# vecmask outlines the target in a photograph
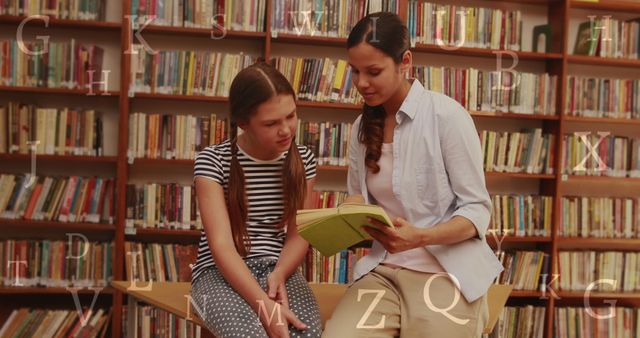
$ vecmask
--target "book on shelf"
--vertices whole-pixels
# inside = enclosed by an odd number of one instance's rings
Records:
[[[568,116],[599,118],[640,119],[640,80],[635,79],[600,78],[579,76],[567,76],[566,92],[565,113]]]
[[[519,132],[504,132],[481,130],[479,134],[484,160],[484,168],[485,172],[501,172],[516,173],[539,174],[554,174],[555,135],[548,133],[543,134],[540,128],[528,129]]]
[[[323,191],[313,190],[311,193],[311,199],[313,203],[312,207],[316,209],[327,208],[333,208],[338,206],[344,202],[344,200],[348,195],[346,191]]]
[[[152,281],[161,282],[187,282],[191,281],[191,269],[190,265],[195,264],[198,247],[194,245],[168,244],[132,242],[127,241],[124,243],[125,253],[125,273],[127,280],[138,282],[148,282]]]
[[[640,238],[640,198],[573,196],[566,196],[561,198],[560,211],[561,217],[558,229],[558,236],[564,237],[621,238]]]
[[[156,114],[132,113],[129,117],[129,140],[128,157],[132,159],[137,158],[164,159],[194,159],[197,153],[211,144],[219,144],[228,138],[229,126],[228,118],[219,117],[216,113],[208,116],[198,116],[182,114]]]
[[[352,81],[352,69],[348,65],[347,61],[342,59],[320,58],[285,57],[283,56],[272,59],[272,63],[290,82],[299,100],[321,102],[333,102],[355,104],[361,103],[362,99]]]
[[[59,42],[47,41],[46,45],[40,42],[20,42],[24,46],[19,45],[17,40],[0,40],[0,48],[3,52],[3,57],[0,61],[0,85],[9,86],[41,87],[75,89],[92,89],[96,91],[102,91],[101,86],[104,81],[102,72],[104,51],[99,46],[79,43],[72,38],[67,41]],[[29,53],[24,52],[25,48]]]
[[[355,248],[352,250],[343,250],[336,254],[331,256],[325,256],[314,248],[310,248],[300,267],[307,281],[311,283],[331,283],[350,284],[353,280],[353,267],[358,260],[369,253],[370,248]]]
[[[625,20],[616,19],[609,16],[597,16],[589,21],[583,22],[579,25],[574,47],[574,54],[579,55],[594,56],[610,58],[638,59],[640,52],[640,18]]]
[[[23,16],[44,15],[59,19],[77,20],[102,21],[105,19],[105,9],[106,1],[102,0],[81,0],[77,1],[65,0],[61,0],[54,2],[27,2],[16,0],[9,0],[0,2],[0,15]]]
[[[504,267],[504,269],[494,282],[497,284],[513,284],[515,290],[519,290],[536,291],[547,284],[541,279],[549,275],[550,263],[550,255],[540,251],[516,251],[512,252],[498,251],[496,255]]]
[[[95,309],[84,308],[80,311],[76,310],[59,309],[55,310],[51,309],[20,308],[12,310],[7,319],[0,328],[0,337],[50,337],[55,338],[72,337],[101,338],[105,336],[108,329],[112,314],[112,309],[99,308]],[[81,319],[79,312],[83,316]]]
[[[123,307],[122,318],[122,337],[159,337],[169,335],[174,338],[200,338],[202,335],[202,328],[190,321],[158,308],[138,302],[134,302],[134,304]],[[128,332],[129,327],[133,327],[136,332]],[[129,326],[130,318],[134,321],[133,325]],[[133,315],[129,316],[129,311],[133,311]]]
[[[491,333],[482,338],[515,338],[519,337],[538,338],[543,338],[546,319],[546,308],[543,306],[525,305],[527,306],[506,306],[500,314],[496,325]]]
[[[27,154],[31,153],[31,144],[35,141],[35,153],[50,155],[70,155],[103,156],[104,134],[101,114],[91,109],[47,108],[16,102],[9,102],[4,106],[0,106],[0,153]]]
[[[197,229],[202,229],[202,223],[195,193],[195,187],[190,185],[182,185],[174,183],[163,184],[155,183],[148,184],[126,184],[126,215],[125,228],[135,228],[182,229],[182,230]]]
[[[383,11],[398,13],[400,0],[359,0],[339,2],[335,1],[280,0],[274,0],[272,4],[271,33],[276,38],[278,33],[295,34],[299,36],[319,36],[343,38],[347,37],[352,27],[363,17],[368,14]]]
[[[202,0],[133,0],[131,4],[131,13],[135,15],[134,28],[140,28],[146,23],[154,25],[197,28],[214,28],[237,31],[265,32],[265,18],[266,0],[231,1],[227,0],[212,0],[208,1]],[[220,39],[225,35],[214,34]]]
[[[522,47],[522,12],[518,10],[509,10],[453,5],[429,3],[430,2],[408,0],[408,15],[407,24],[413,45],[420,43],[434,45],[481,48],[519,51]]]
[[[308,146],[315,155],[318,165],[348,166],[348,142],[351,136],[352,123],[322,122],[310,122],[299,120],[295,140],[297,144],[304,144]]]
[[[553,204],[553,196],[511,195],[492,195],[492,213],[489,227],[495,234],[499,242],[503,236],[551,236],[551,231]]]
[[[554,337],[560,338],[577,337],[638,337],[640,334],[640,309],[612,305],[608,306],[590,304],[589,307],[578,307],[556,306],[554,310]]]
[[[0,241],[0,257],[3,262],[15,261],[24,263],[17,263],[0,267],[0,285],[8,287],[12,286],[37,287],[107,287],[112,279],[112,256],[114,248],[114,242],[87,242],[85,238],[69,235],[69,241],[51,240],[6,240]]]
[[[539,74],[513,71],[506,71],[502,72],[481,70],[472,68],[464,68],[429,66],[413,66],[408,73],[410,78],[415,78],[422,83],[425,89],[445,94],[457,101],[466,109],[472,111],[548,115],[556,115],[556,108],[557,76],[546,73]]]
[[[236,54],[202,51],[159,51],[155,54],[151,54],[144,51],[143,45],[135,44],[131,46],[135,52],[131,58],[131,83],[129,89],[133,97],[137,93],[152,93],[182,95],[216,96],[227,97],[231,83],[236,74],[256,61],[256,57],[242,53]]]
[[[559,278],[554,280],[554,284],[559,290],[582,291],[589,289],[593,292],[640,292],[640,252],[602,251],[559,251],[557,257]]]
[[[378,206],[352,203],[345,203],[336,208],[314,209],[310,209],[298,210],[296,218],[296,223],[298,227],[298,233],[305,239],[315,248],[325,256],[331,256],[356,244],[364,240],[371,239],[371,236],[361,227],[370,223],[366,218],[372,218],[378,220],[390,227],[394,227],[393,223],[382,207]]]
[[[629,177],[640,177],[640,138],[636,137],[629,137],[613,135],[607,132],[606,134],[589,132],[585,134],[576,133],[572,134],[565,134],[563,138],[562,157],[562,173],[571,175],[590,176]]]
[[[90,177],[71,176],[67,177],[58,177],[22,175],[0,174],[0,218],[66,222],[113,223],[115,215],[115,182],[113,178]]]

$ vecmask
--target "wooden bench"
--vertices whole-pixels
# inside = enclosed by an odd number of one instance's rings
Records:
[[[130,281],[115,281],[111,283],[114,288],[128,295],[128,325],[134,325],[133,317],[135,311],[132,311],[135,302],[143,302],[173,314],[181,318],[185,318],[205,328],[204,324],[194,311],[192,306],[188,306],[191,286],[189,282],[154,282],[149,290],[144,290],[148,284],[139,282],[135,286],[139,289],[130,288]],[[345,284],[318,284],[310,283],[309,285],[318,300],[323,326],[330,317],[335,307],[347,288]],[[485,329],[485,333],[491,332],[512,290],[513,285],[492,285],[488,293],[488,298],[490,317]],[[135,327],[129,326],[127,332],[134,332]]]

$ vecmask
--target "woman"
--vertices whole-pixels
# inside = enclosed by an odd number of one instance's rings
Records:
[[[194,308],[217,338],[234,337],[319,337],[321,332],[319,309],[311,290],[298,268],[307,251],[308,243],[297,234],[294,218],[297,210],[310,205],[309,194],[315,182],[316,161],[309,148],[295,144],[297,120],[294,91],[286,78],[273,67],[260,63],[242,70],[234,79],[230,88],[231,138],[221,144],[208,147],[198,154],[195,163],[195,184],[204,230],[200,241],[197,261],[192,271],[192,297]],[[237,126],[243,130],[242,135],[236,136]]]
[[[471,117],[458,103],[444,95],[425,90],[419,81],[405,79],[412,65],[408,31],[399,16],[389,13],[373,13],[358,22],[348,37],[348,59],[353,72],[353,82],[364,99],[363,113],[355,120],[349,147],[348,200],[381,205],[394,221],[395,228],[390,228],[372,219],[367,231],[374,239],[371,252],[357,263],[354,269],[354,282],[341,300],[325,328],[324,337],[476,337],[481,334],[488,318],[486,295],[489,286],[503,268],[484,239],[490,217],[491,202],[485,186],[480,143]]]

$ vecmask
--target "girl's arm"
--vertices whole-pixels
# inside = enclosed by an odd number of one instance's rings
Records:
[[[286,281],[288,278],[300,265],[306,254],[308,249],[308,242],[299,235],[297,231],[297,225],[294,219],[288,222],[287,229],[287,233],[284,246],[275,268],[271,275],[281,281]],[[313,197],[312,193],[316,179],[314,178],[307,180],[307,193],[305,198],[304,209],[312,208],[313,204]]]
[[[203,225],[212,255],[218,268],[227,281],[250,305],[257,313],[261,303],[265,304],[269,299],[247,267],[235,247],[223,189],[217,182],[203,177],[196,177],[195,182],[198,205],[206,207],[200,209]]]

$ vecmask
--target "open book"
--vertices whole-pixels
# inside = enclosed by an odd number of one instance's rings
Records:
[[[371,223],[366,220],[369,217],[379,220],[393,228],[393,224],[386,212],[381,207],[373,205],[350,203],[345,203],[336,208],[312,209],[298,210],[296,218],[298,233],[310,243],[314,247],[325,256],[331,256],[360,242],[371,238],[362,226]]]

